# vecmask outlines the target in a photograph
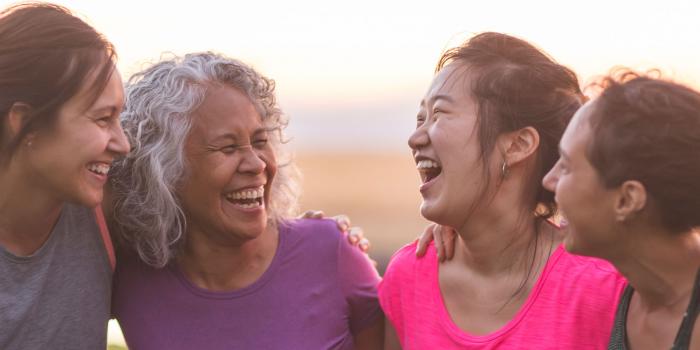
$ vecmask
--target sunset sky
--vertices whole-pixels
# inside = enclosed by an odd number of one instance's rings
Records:
[[[214,50],[243,60],[277,81],[280,104],[291,118],[290,133],[298,150],[313,150],[322,145],[326,149],[349,151],[384,150],[406,150],[405,140],[413,127],[418,103],[431,78],[435,63],[443,50],[459,43],[474,33],[490,30],[508,33],[529,40],[578,73],[583,82],[594,75],[604,73],[615,64],[638,68],[658,67],[677,80],[700,87],[700,6],[697,1],[460,1],[292,1],[187,1],[185,5],[175,1],[125,1],[63,0],[58,2],[75,11],[115,43],[120,57],[119,67],[125,77],[159,58],[162,52],[184,53],[193,51]]]

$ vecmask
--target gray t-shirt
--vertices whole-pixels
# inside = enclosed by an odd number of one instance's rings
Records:
[[[105,349],[107,326],[110,314],[111,285],[112,273],[108,256],[92,209],[66,203],[53,230],[44,245],[30,256],[15,256],[0,246],[0,349],[11,350],[20,349]]]

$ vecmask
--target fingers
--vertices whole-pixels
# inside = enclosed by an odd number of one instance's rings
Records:
[[[371,245],[370,241],[366,238],[361,238],[358,245],[361,250],[366,253],[370,249]]]
[[[439,262],[443,262],[445,259],[445,247],[443,233],[443,229],[441,225],[436,224],[433,230],[434,238],[434,244],[436,249]]]
[[[434,224],[430,224],[432,225],[427,226],[421,235],[417,239],[417,244],[416,257],[420,257],[424,256],[427,250],[429,243],[433,240]]]
[[[298,218],[303,219],[321,219],[325,217],[325,213],[323,211],[317,210],[307,210],[298,217]]]
[[[335,220],[338,227],[342,232],[348,232],[349,229],[350,231],[351,225],[350,218],[346,215],[340,214],[342,215],[337,215],[331,218]]]
[[[348,236],[347,234],[349,242],[353,245],[358,245],[364,239],[364,234],[363,230],[359,227],[351,227],[348,232],[347,230]]]
[[[443,227],[443,241],[445,248],[445,260],[450,260],[454,257],[456,244],[456,239],[457,235],[456,231],[452,228],[448,227]]]

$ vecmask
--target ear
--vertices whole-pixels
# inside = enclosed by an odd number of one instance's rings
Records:
[[[642,210],[647,205],[647,195],[645,187],[641,182],[634,180],[627,180],[619,187],[615,205],[615,217],[618,222],[623,222],[632,217]]]
[[[8,127],[7,129],[11,137],[13,138],[18,135],[23,126],[28,122],[29,115],[31,111],[31,107],[27,104],[22,102],[15,102],[10,108],[7,115],[8,115],[7,119]]]
[[[531,127],[526,127],[521,129],[501,135],[499,142],[505,161],[509,167],[530,157],[538,148],[540,139],[539,134],[535,128]]]

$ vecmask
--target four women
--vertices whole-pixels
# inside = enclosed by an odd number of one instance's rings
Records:
[[[379,278],[366,257],[347,244],[332,222],[288,219],[295,200],[294,166],[283,158],[281,131],[286,122],[275,101],[273,83],[241,62],[209,52],[166,60],[136,75],[128,85],[122,121],[130,140],[125,137],[118,118],[125,102],[111,44],[89,26],[58,6],[38,4],[14,6],[0,14],[0,194],[0,296],[0,322],[0,347],[9,349],[33,347],[104,348],[111,276],[111,246],[100,207],[108,172],[117,158],[125,156],[112,170],[109,205],[113,205],[112,229],[121,240],[112,311],[122,324],[129,344],[135,348],[382,348],[383,322],[375,291]],[[575,74],[523,40],[497,33],[483,33],[442,56],[435,78],[421,104],[416,130],[409,140],[423,184],[421,213],[429,220],[456,229],[455,258],[439,266],[433,245],[424,259],[416,259],[414,244],[395,253],[378,295],[386,315],[386,348],[428,348],[700,348],[698,337],[700,239],[697,232],[700,203],[700,94],[683,86],[628,74],[605,82],[602,96],[578,109],[584,102]],[[559,208],[568,223],[562,230],[549,222]]]

